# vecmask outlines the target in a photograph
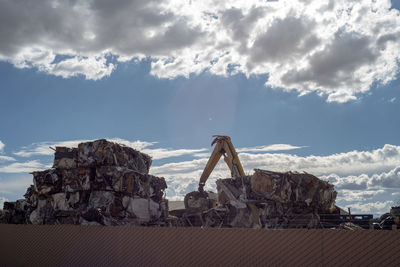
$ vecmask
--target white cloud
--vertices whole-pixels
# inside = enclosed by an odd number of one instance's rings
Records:
[[[267,153],[255,154],[250,152],[238,153],[246,174],[252,174],[254,168],[279,171],[305,171],[334,184],[336,189],[339,193],[337,200],[338,205],[344,207],[350,206],[356,212],[371,213],[377,215],[388,211],[389,205],[395,196],[391,191],[399,189],[400,173],[400,146],[387,145],[371,151],[354,151],[324,156],[301,156],[279,153]],[[181,200],[188,192],[197,190],[199,179],[210,155],[205,153],[203,158],[165,164],[157,166],[153,164],[150,170],[152,174],[165,177],[168,184],[167,195],[168,199]],[[206,190],[216,191],[215,184],[216,179],[230,177],[230,171],[221,159],[207,181]],[[374,202],[386,204],[375,205]]]
[[[380,148],[369,151],[354,151],[324,156],[303,156],[281,153],[267,153],[276,151],[298,149],[303,147],[286,144],[273,144],[275,145],[236,148],[246,174],[252,174],[254,168],[258,168],[279,171],[306,171],[334,184],[336,189],[339,193],[337,199],[338,205],[342,207],[351,207],[353,212],[380,214],[388,211],[389,206],[398,196],[397,192],[400,187],[400,146],[391,145],[387,144]],[[109,140],[129,146],[151,155],[155,161],[151,167],[150,174],[165,177],[168,185],[167,198],[171,200],[181,200],[188,192],[197,190],[199,179],[211,153],[212,148],[187,149],[155,148],[156,142],[136,141],[130,141],[119,138],[110,138]],[[32,157],[32,160],[25,162],[16,162],[0,165],[0,173],[23,173],[46,169],[51,167],[34,158],[36,156],[51,156],[55,152],[48,147],[60,146],[75,147],[80,143],[89,140],[70,140],[58,142],[40,142],[21,149],[14,154],[21,157]],[[10,194],[24,191],[32,180],[31,175],[27,175],[20,179],[1,179],[0,184],[0,192]],[[210,176],[206,185],[206,190],[216,191],[215,184],[216,179],[230,177],[230,172],[224,161],[220,160],[215,169]],[[174,162],[160,165],[159,159],[173,158],[180,156],[187,156],[183,162],[176,158]],[[195,158],[190,160],[190,156]]]
[[[364,188],[373,182],[377,185],[392,187],[398,184],[396,178],[399,172],[397,167],[400,166],[400,146],[389,145],[370,151],[353,151],[325,156],[301,156],[283,153],[266,153],[264,152],[298,149],[303,147],[286,144],[272,144],[274,145],[237,148],[241,161],[246,173],[252,173],[253,168],[260,168],[278,171],[305,171],[335,181],[341,188]],[[152,172],[158,175],[179,177],[184,178],[194,176],[199,177],[211,153],[211,149],[202,148],[192,149],[152,148],[157,142],[131,141],[119,138],[109,138],[108,140],[128,146],[150,155],[156,160],[184,156],[191,156],[196,159],[175,162],[157,166],[157,162],[153,163]],[[55,152],[48,147],[60,146],[75,147],[80,143],[89,140],[72,140],[56,142],[41,142],[24,147],[13,154],[23,157],[30,157],[44,155],[51,156]],[[230,175],[229,171],[223,162],[216,166],[214,174],[219,177],[226,177]],[[22,163],[12,163],[11,169],[7,166],[0,166],[3,170],[19,170],[14,167]]]
[[[4,151],[5,144],[0,140],[0,162],[9,161],[14,161],[16,160],[12,157],[1,155]]]
[[[0,139],[0,153],[3,153],[5,145]]]
[[[335,184],[336,188],[341,189],[355,190],[378,189],[387,188],[400,189],[400,167],[397,167],[386,172],[379,173],[375,173],[371,175],[362,174],[357,176],[356,175],[346,176],[341,177],[336,174],[332,174],[320,177],[327,180],[334,184]]]
[[[79,143],[87,141],[88,140],[72,140],[72,141],[50,142],[46,142],[34,143],[28,146],[23,147],[18,151],[13,153],[14,155],[22,157],[29,157],[41,155],[50,155],[54,154],[54,150],[53,150],[49,147],[53,148],[57,146],[76,147]]]
[[[28,146],[23,147],[18,151],[13,153],[14,155],[22,157],[30,157],[40,155],[53,155],[55,151],[50,148],[51,147],[53,148],[57,146],[73,147],[77,147],[79,143],[91,141],[94,140],[70,140],[66,141],[52,142],[49,141],[37,143],[34,143]],[[151,142],[142,141],[138,140],[133,142],[119,138],[107,138],[107,140],[128,146],[138,150],[142,150],[149,146],[155,144],[155,142],[151,143]]]
[[[72,76],[83,75],[88,79],[96,80],[109,75],[121,62],[151,58],[151,74],[163,78],[174,78],[208,71],[213,74],[226,76],[241,72],[247,76],[256,75],[268,75],[267,86],[296,91],[301,95],[313,92],[326,97],[328,102],[345,102],[356,99],[359,95],[368,92],[373,84],[385,84],[395,78],[400,58],[400,17],[398,9],[391,9],[391,0],[333,1],[326,2],[317,0],[245,1],[217,1],[213,0],[195,1],[163,0],[141,1],[121,1],[110,4],[106,1],[54,1],[44,0],[27,3],[9,0],[0,2],[0,37],[3,41],[0,45],[0,60],[8,61],[20,68],[36,67],[40,71],[67,78]]]
[[[357,202],[355,203],[369,202],[373,201],[373,199],[377,197],[377,195],[386,193],[384,192],[386,191],[382,189],[378,190],[352,190],[342,189],[336,188],[335,184],[335,189],[339,191],[338,198],[339,202],[341,200],[348,202],[346,203],[350,203]]]
[[[209,150],[207,149],[182,149],[160,148],[148,148],[158,143],[156,142],[149,142],[137,140],[132,142],[124,139],[118,138],[107,138],[107,140],[121,144],[135,149],[148,154],[155,160],[163,159],[172,157],[176,157],[186,155],[191,155],[196,156],[197,154]],[[34,143],[28,146],[22,148],[18,151],[13,153],[14,155],[22,157],[29,157],[41,155],[53,155],[54,151],[50,147],[62,146],[71,147],[77,147],[79,143],[91,141],[94,140],[69,140],[71,141],[50,142],[46,142]]]
[[[57,63],[51,63],[44,67],[40,69],[52,74],[66,78],[73,76],[76,76],[80,74],[85,75],[86,79],[97,80],[110,75],[115,68],[114,64],[110,63],[107,63],[105,56],[95,56],[89,57],[79,56],[75,56],[75,57],[63,60]]]
[[[5,204],[3,203],[8,201],[8,199],[4,197],[0,197],[0,209],[2,210],[4,205]]]
[[[269,74],[266,85],[287,90],[295,90],[301,95],[314,92],[327,97],[327,102],[345,102],[356,99],[358,95],[366,92],[374,82],[385,84],[394,78],[397,72],[400,47],[396,41],[399,35],[400,18],[396,10],[389,10],[391,1],[378,1],[374,3],[368,0],[355,2],[343,1],[332,2],[328,5],[320,1],[287,1],[273,2],[249,1],[243,2],[232,1],[218,5],[214,0],[210,5],[214,11],[210,11],[204,3],[200,4],[197,9],[209,14],[207,22],[200,22],[204,28],[217,33],[212,47],[202,48],[206,52],[203,61],[200,53],[195,53],[197,63],[188,68],[183,68],[186,64],[193,61],[193,54],[183,54],[171,62],[168,57],[152,64],[152,73],[160,77],[170,78],[182,69],[181,74],[185,76],[192,72],[197,73],[199,68],[204,68],[217,75],[228,75],[231,70],[233,74],[240,72],[250,75]],[[206,61],[212,62],[206,65]]]
[[[351,206],[355,212],[383,213],[388,206],[389,201],[393,201],[396,197],[396,192],[400,187],[400,146],[388,145],[369,151],[353,151],[323,156],[301,156],[283,153],[267,153],[276,151],[298,149],[303,147],[286,144],[273,144],[275,145],[236,148],[246,174],[252,174],[254,168],[258,168],[279,171],[306,171],[334,184],[339,193],[337,203],[344,207]],[[154,147],[157,142],[131,141],[119,138],[110,138],[109,140],[129,146],[151,155],[155,160],[149,172],[154,175],[165,177],[168,183],[167,196],[169,200],[181,200],[188,192],[197,190],[199,179],[211,153],[212,148],[184,149],[161,148]],[[72,140],[59,142],[42,142],[33,144],[18,151],[16,155],[22,157],[34,157],[28,162],[16,162],[0,165],[0,173],[24,173],[51,167],[35,159],[34,156],[50,156],[55,152],[48,147],[60,146],[75,147],[80,143],[88,140]],[[230,170],[221,159],[210,176],[206,186],[206,190],[216,191],[215,184],[216,179],[230,177]],[[176,158],[174,162],[160,165],[159,159],[173,158],[180,156],[187,156],[183,162]],[[17,187],[19,182],[12,183]],[[3,184],[1,180],[0,191]],[[28,183],[26,178],[24,184]],[[190,156],[195,158],[190,160]],[[377,205],[372,203],[382,203]]]
[[[400,190],[400,167],[398,167],[386,173],[376,174],[372,175],[369,184],[371,187],[388,188],[399,188]]]
[[[274,145],[263,146],[249,147],[239,148],[235,150],[238,152],[261,152],[280,151],[285,151],[303,148],[305,146],[295,146],[288,144],[272,144]]]
[[[191,155],[196,156],[198,152],[199,153],[206,151],[208,150],[206,149],[172,149],[157,148],[153,149],[145,149],[141,150],[141,152],[149,154],[155,160],[163,159],[168,158],[181,156],[186,155]]]
[[[189,26],[186,18],[173,13],[167,8],[168,2],[155,0],[147,1],[121,1],[111,5],[106,1],[53,1],[44,0],[34,3],[24,4],[13,1],[2,1],[0,5],[0,13],[1,21],[0,32],[7,41],[0,44],[0,59],[9,61],[19,68],[35,67],[42,71],[65,78],[78,75],[83,75],[88,79],[97,80],[110,74],[115,67],[109,58],[115,56],[125,62],[129,58],[142,58],[146,56],[164,55],[192,44],[202,36],[202,32],[195,26]]]
[[[0,166],[0,173],[23,173],[37,171],[42,170],[48,168],[52,167],[51,166],[43,164],[37,160],[30,160],[32,161],[22,162],[16,162],[8,165],[2,166]]]
[[[336,189],[351,190],[366,190],[368,186],[368,183],[370,179],[368,175],[362,174],[359,176],[347,176],[341,177],[335,174],[331,174],[327,176],[321,176],[321,178],[328,181],[333,184],[334,184]]]
[[[382,148],[377,149],[370,151],[353,151],[344,153],[340,153],[326,156],[309,156],[303,157],[295,155],[278,153],[272,154],[267,153],[263,154],[239,153],[243,166],[248,169],[259,168],[265,168],[280,171],[290,170],[299,171],[304,171],[318,175],[325,175],[333,173],[340,175],[356,175],[364,173],[369,174],[386,171],[398,166],[400,162],[400,146],[389,145],[387,144]]]
[[[390,178],[399,173],[396,167],[400,165],[400,146],[386,145],[382,148],[380,148],[370,151],[354,151],[324,156],[299,156],[290,154],[274,153],[264,153],[260,154],[244,153],[239,153],[239,156],[246,173],[252,173],[253,168],[258,168],[279,171],[303,171],[324,177],[338,180],[340,176],[350,176],[346,179],[346,183],[357,180],[354,186],[362,188],[366,186],[367,181],[374,179],[381,181],[381,177],[385,176],[385,182],[387,185]],[[190,177],[190,174],[198,173],[202,171],[208,159],[209,154],[204,153],[205,158],[165,164],[160,166],[153,166],[151,170],[157,174],[168,176]],[[227,174],[225,177],[231,175],[222,161],[217,166],[214,173],[220,176]],[[379,177],[371,174],[382,173]],[[341,186],[346,186],[345,182],[341,182]],[[369,172],[372,176],[367,176]],[[386,174],[381,172],[387,171]]]
[[[26,191],[29,186],[33,183],[33,180],[32,175],[27,174],[25,175],[21,175],[17,177],[13,177],[7,179],[0,177],[0,193],[2,194],[6,194],[8,198],[12,198],[10,197],[15,196],[14,200],[11,201],[22,198],[24,197],[22,196]]]
[[[376,202],[360,203],[355,203],[350,205],[353,212],[367,213],[378,214],[382,214],[388,212],[393,205],[393,201],[384,201],[380,202]]]
[[[7,161],[15,161],[15,158],[7,156],[0,155],[0,162]]]
[[[398,200],[400,185],[400,167],[396,167],[388,171],[380,173],[375,173],[371,175],[362,174],[358,175],[342,176],[334,174],[320,176],[320,178],[328,181],[333,184],[338,192],[337,201],[338,205],[344,207],[351,207],[354,212],[365,213],[371,213],[376,215],[385,213],[389,211],[391,205],[393,206]]]
[[[155,144],[157,144],[157,142],[150,142],[137,140],[135,141],[129,141],[124,139],[118,138],[107,138],[107,140],[121,144],[135,149],[141,151],[145,149],[150,146],[152,146]]]

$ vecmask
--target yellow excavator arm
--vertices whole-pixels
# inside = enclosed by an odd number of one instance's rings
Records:
[[[214,149],[208,161],[200,178],[199,187],[198,189],[201,193],[208,178],[218,162],[222,155],[224,156],[224,160],[228,166],[231,172],[231,177],[236,177],[245,176],[245,174],[237,153],[233,145],[229,136],[221,136],[217,135],[219,136],[214,136],[215,138],[211,144],[212,145],[216,144]]]
[[[215,207],[216,203],[216,194],[211,192],[205,192],[204,187],[206,182],[222,155],[224,156],[224,160],[228,166],[231,171],[231,176],[236,177],[245,176],[245,174],[237,153],[233,145],[229,136],[221,136],[217,135],[219,136],[214,136],[215,138],[211,144],[211,146],[215,145],[214,149],[206,165],[200,178],[199,186],[198,191],[194,191],[187,194],[184,199],[185,209],[190,212],[196,212],[206,210],[210,208]]]

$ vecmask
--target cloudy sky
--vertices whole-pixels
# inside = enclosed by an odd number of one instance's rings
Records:
[[[211,152],[210,143],[214,134],[230,135],[247,173],[251,174],[254,168],[282,171],[306,171],[331,182],[339,193],[337,204],[345,208],[351,207],[354,212],[381,214],[400,201],[400,75],[400,0],[380,0],[342,1],[284,0],[274,1],[158,0],[138,1],[74,0],[64,1],[50,0],[30,1],[0,0],[0,203],[21,198],[32,179],[31,171],[45,169],[52,165],[52,152],[48,147],[57,145],[76,146],[80,141],[108,138],[143,151],[153,156],[152,174],[165,177],[169,186],[167,195],[170,200],[180,199],[188,192],[197,189],[198,180]],[[209,180],[207,188],[215,191],[215,180],[230,176],[226,166],[219,164]]]

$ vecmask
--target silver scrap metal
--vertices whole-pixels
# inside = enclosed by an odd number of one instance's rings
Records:
[[[28,188],[24,199],[13,202],[5,202],[0,221],[4,223],[29,224],[69,224],[92,225],[164,225],[168,214],[168,203],[164,196],[164,192],[167,186],[164,178],[150,175],[149,170],[151,163],[151,157],[134,149],[108,141],[103,138],[92,142],[80,143],[77,148],[56,147],[53,168],[42,171],[33,172],[33,184]]]

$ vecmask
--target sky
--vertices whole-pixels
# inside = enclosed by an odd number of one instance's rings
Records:
[[[278,171],[305,171],[332,183],[338,192],[337,205],[359,213],[370,213],[377,216],[389,211],[390,207],[400,204],[400,75],[400,0],[327,1],[305,0],[253,1],[196,1],[158,0],[148,1],[126,0],[14,1],[0,0],[0,204],[21,198],[32,181],[31,171],[49,169],[54,158],[50,146],[75,146],[81,142],[103,138],[130,146],[152,156],[151,174],[164,177],[168,184],[167,199],[180,201],[186,193],[197,189],[199,178],[212,150],[212,135],[230,135],[246,172],[250,175],[254,168]],[[230,177],[229,169],[221,162],[209,178],[206,189],[215,191],[215,179]]]

